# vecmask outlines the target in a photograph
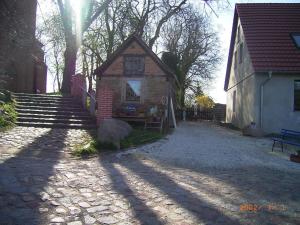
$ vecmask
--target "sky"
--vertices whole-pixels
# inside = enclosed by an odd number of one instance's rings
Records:
[[[227,64],[228,55],[230,42],[231,33],[234,11],[234,7],[236,3],[300,3],[300,0],[227,0],[214,0],[217,1],[223,6],[227,7],[219,9],[213,4],[213,8],[216,12],[216,15],[211,12],[212,22],[216,30],[220,40],[221,44],[221,51],[222,61],[216,69],[215,75],[215,79],[211,86],[206,90],[203,91],[214,99],[214,101],[220,103],[226,103],[226,93],[223,88],[224,87],[224,83]],[[48,78],[47,92],[53,91],[53,78],[49,73]],[[194,5],[199,7],[199,11],[203,9],[203,6],[202,0],[190,0]],[[207,6],[205,11],[209,12],[210,10]]]

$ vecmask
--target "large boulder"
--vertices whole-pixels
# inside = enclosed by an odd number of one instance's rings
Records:
[[[266,136],[265,135],[265,134],[263,130],[261,128],[257,127],[255,123],[251,123],[251,124],[243,128],[242,132],[244,136],[260,137]]]
[[[120,141],[129,135],[132,130],[132,127],[126,122],[121,120],[115,119],[104,119],[100,124],[97,134],[97,139],[99,142],[106,143],[113,143],[119,150],[120,146]]]

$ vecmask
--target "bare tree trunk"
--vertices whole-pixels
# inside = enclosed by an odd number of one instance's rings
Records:
[[[185,106],[185,91],[182,87],[180,90],[180,107],[183,109]]]
[[[74,39],[74,43],[67,43],[66,48],[64,55],[65,64],[63,74],[63,78],[61,92],[65,94],[69,94],[71,91],[71,81],[72,75],[74,75],[75,74],[76,66],[77,53],[78,49],[76,46],[76,39]]]
[[[91,59],[91,63],[90,72],[88,78],[88,84],[89,84],[88,88],[88,92],[91,93],[93,89],[93,76],[94,68],[93,70],[94,66],[94,55],[92,52]]]

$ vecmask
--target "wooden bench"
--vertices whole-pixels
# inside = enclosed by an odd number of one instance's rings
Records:
[[[300,132],[292,130],[282,129],[281,130],[281,138],[272,138],[273,142],[272,151],[273,151],[276,141],[277,142],[281,144],[281,149],[283,153],[283,144],[293,145],[296,146],[300,147]]]
[[[129,116],[113,116],[113,118],[122,120],[128,122],[141,122],[145,123],[147,119],[147,117],[130,116]]]

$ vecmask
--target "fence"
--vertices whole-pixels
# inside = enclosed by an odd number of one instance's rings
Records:
[[[211,109],[201,109],[198,107],[191,107],[186,109],[185,112],[185,119],[188,120],[210,120],[221,121],[225,121],[226,117],[226,105],[224,104],[217,104]],[[183,114],[184,116],[183,110],[178,109],[176,112],[176,116],[177,120],[183,120]]]

